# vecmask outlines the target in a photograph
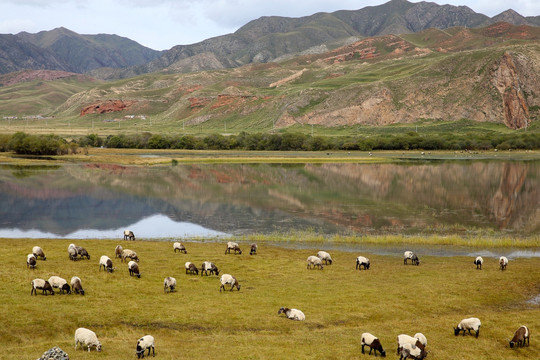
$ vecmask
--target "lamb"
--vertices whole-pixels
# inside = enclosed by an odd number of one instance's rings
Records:
[[[121,245],[117,245],[115,249],[115,257],[119,258],[123,257],[122,256],[123,247]]]
[[[54,296],[54,292],[52,287],[48,281],[41,279],[37,278],[37,279],[32,280],[31,284],[32,286],[31,295],[35,294],[37,297],[37,290],[42,290],[42,294],[47,295],[47,292],[50,292],[52,296],[53,294]]]
[[[76,248],[74,244],[71,244],[69,248],[68,246],[68,251],[69,259],[74,261],[77,260],[78,253]],[[74,246],[71,246],[72,245]]]
[[[121,261],[123,262],[127,260],[128,258],[134,261],[139,262],[139,259],[135,251],[128,249],[123,249],[121,256]]]
[[[409,358],[419,360],[423,359],[428,356],[427,355],[427,351],[421,347],[415,346],[409,343],[405,343],[400,354],[400,360],[403,359],[407,359]]]
[[[363,266],[365,270],[368,270],[370,266],[370,260],[367,258],[363,256],[358,256],[356,260],[356,269],[361,270],[362,266]]]
[[[416,333],[413,337],[417,339],[417,340],[421,342],[421,343],[424,347],[427,346],[427,338],[421,333]]]
[[[168,289],[170,291],[168,292],[173,292],[175,290],[177,283],[175,278],[173,277],[166,277],[164,280],[164,291],[166,294]]]
[[[142,277],[141,276],[138,265],[135,261],[134,262],[133,260],[128,263],[128,268],[130,276],[136,275],[135,276],[138,278]]]
[[[530,345],[530,331],[528,327],[524,325],[521,325],[516,331],[513,337],[509,342],[510,348],[513,348],[515,344],[517,347],[521,347],[525,346],[525,342],[527,342],[527,345]]]
[[[463,331],[463,335],[465,335],[466,330],[467,331],[471,334],[471,330],[474,330],[476,334],[476,338],[478,338],[481,325],[480,319],[476,318],[466,318],[468,319],[463,319],[454,330],[456,336],[459,335],[460,331]]]
[[[148,355],[149,357],[151,350],[155,358],[154,337],[150,335],[146,335],[142,337],[137,341],[136,352],[138,358],[144,358],[144,353],[148,348]]]
[[[133,232],[129,230],[124,230],[124,240],[130,240],[135,241],[135,236]]]
[[[28,254],[27,257],[27,268],[34,269],[36,269],[35,268],[37,264],[36,257],[32,254]]]
[[[305,320],[305,316],[303,312],[299,310],[295,309],[290,309],[285,307],[281,307],[278,311],[278,315],[282,313],[286,315],[288,319],[299,321],[303,321]]]
[[[190,274],[194,274],[198,275],[199,271],[195,265],[196,264],[194,264],[190,262],[186,262],[185,265],[186,274],[188,274],[188,271]]]
[[[362,354],[364,354],[364,348],[366,345],[370,347],[370,351],[369,354],[370,356],[373,349],[374,351],[375,356],[377,356],[377,351],[379,351],[381,355],[381,356],[386,357],[386,353],[381,344],[379,339],[373,335],[369,333],[363,333],[361,336]]]
[[[499,260],[500,268],[501,270],[505,270],[508,263],[508,259],[504,256],[501,256]]]
[[[220,289],[220,293],[222,289],[225,290],[225,285],[227,284],[231,285],[230,291],[234,291],[233,290],[235,286],[239,292],[240,290],[240,286],[237,279],[233,276],[229,274],[223,274],[220,279],[221,284]]]
[[[404,263],[406,266],[408,260],[410,259],[412,264],[418,266],[420,262],[416,254],[415,254],[411,251],[405,251],[404,254]]]
[[[477,256],[475,260],[474,261],[475,266],[476,264],[476,269],[479,270],[483,269],[482,268],[483,262],[483,258],[481,256]]]
[[[58,276],[51,276],[48,280],[49,284],[54,288],[58,288],[63,295],[64,291],[68,294],[72,293],[71,292],[71,289],[69,284],[68,284],[66,280]]]
[[[40,258],[41,257],[45,262],[46,258],[46,257],[42,248],[38,246],[34,246],[32,250],[33,255],[37,258],[36,259]]]
[[[105,271],[112,273],[114,270],[112,261],[108,256],[104,255],[100,257],[99,268],[100,272],[101,270],[102,265]]]
[[[205,274],[208,276],[208,272],[210,272],[210,275],[215,274],[216,276],[219,275],[219,270],[213,263],[206,261],[202,264],[201,269],[201,277],[204,273]]]
[[[424,351],[425,347],[419,339],[405,334],[401,334],[397,336],[397,355],[402,354],[403,349],[405,345],[405,344],[409,344],[412,348],[416,348],[417,347]],[[426,342],[427,344],[427,339]]]
[[[89,329],[83,328],[78,328],[75,332],[75,349],[77,349],[77,345],[80,344],[82,350],[84,345],[88,347],[88,352],[90,352],[91,347],[95,347],[98,352],[102,351],[101,350],[102,346],[95,333]]]
[[[328,264],[332,265],[332,259],[329,253],[328,253],[324,251],[320,251],[317,253],[317,257],[318,257],[323,261],[325,262],[325,265],[329,265]]]
[[[251,243],[250,250],[250,255],[256,255],[257,253],[257,244],[253,243],[252,245]]]
[[[174,252],[176,253],[177,250],[181,252],[182,253],[187,254],[187,251],[183,243],[177,242],[176,241],[173,245]]]
[[[74,275],[71,279],[70,283],[72,288],[72,291],[78,294],[84,295],[85,293],[84,288],[83,290],[81,280],[79,277],[75,276]]]
[[[80,246],[75,246],[76,251],[77,249],[77,253],[81,258],[86,257],[89,261],[90,257],[90,256],[86,249]]]
[[[242,252],[240,248],[239,247],[238,243],[234,242],[228,242],[227,244],[227,248],[225,252],[225,254],[229,253],[230,255],[231,250],[234,250],[234,254],[238,254],[236,253],[242,254]]]
[[[323,268],[322,260],[319,257],[315,256],[309,256],[307,259],[307,267],[308,269],[312,268],[311,266],[313,265],[313,269],[318,266],[321,271]]]

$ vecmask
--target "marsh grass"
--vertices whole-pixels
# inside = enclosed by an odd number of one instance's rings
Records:
[[[360,334],[367,330],[380,338],[390,358],[395,357],[395,337],[401,333],[423,332],[429,340],[430,359],[532,359],[540,353],[540,346],[535,335],[540,327],[540,307],[526,302],[540,292],[540,258],[512,260],[504,273],[498,270],[497,259],[486,258],[483,271],[476,271],[471,257],[422,257],[421,266],[403,266],[401,253],[390,256],[367,254],[372,264],[370,271],[354,271],[356,253],[333,251],[334,264],[321,270],[307,270],[305,259],[317,249],[290,250],[259,243],[258,256],[249,256],[247,242],[242,242],[243,255],[224,255],[225,244],[216,242],[186,242],[188,254],[174,254],[171,242],[158,241],[2,239],[0,306],[2,317],[0,333],[4,346],[0,359],[35,359],[55,344],[69,353],[71,359],[134,359],[136,339],[148,333],[156,338],[157,359],[199,358],[218,359],[289,359],[320,358],[343,359],[372,358],[360,353]],[[58,275],[68,280],[75,275],[81,278],[87,295],[30,296],[30,281],[38,277],[47,279],[52,275]],[[204,277],[184,274],[184,262],[191,261],[199,266],[205,259],[214,262],[222,272],[236,276],[242,286],[241,291],[220,293],[218,276]],[[98,270],[99,256],[106,254],[113,258],[116,244],[138,251],[142,279],[130,277],[125,263],[115,259],[116,272],[109,274]],[[80,326],[95,330],[103,345],[103,353],[73,350],[73,333]],[[461,318],[476,316],[482,320],[481,337],[454,336],[452,329]],[[506,341],[521,324],[529,325],[532,334],[531,347],[510,350]],[[36,271],[28,270],[25,264],[26,256],[37,243],[44,249],[48,261],[39,261]],[[67,246],[72,242],[84,246],[92,256],[90,260],[68,261]],[[300,308],[306,315],[306,322],[295,322],[276,315],[280,306]],[[178,281],[177,292],[163,294],[163,278],[173,275]]]

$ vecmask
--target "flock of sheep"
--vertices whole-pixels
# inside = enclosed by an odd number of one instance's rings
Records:
[[[31,283],[31,295],[37,295],[37,290],[41,290],[44,295],[50,294],[54,295],[54,288],[59,289],[60,293],[74,293],[84,295],[84,291],[80,277],[72,276],[70,284],[64,279],[58,276],[52,276],[47,280],[36,278]],[[426,349],[427,339],[421,332],[411,336],[401,333],[397,338],[397,353],[401,359],[424,359],[428,353]],[[138,265],[139,259],[135,251],[128,249],[124,249],[119,244],[115,250],[115,257],[120,258],[121,262],[128,262],[128,269],[130,276],[142,277]],[[93,347],[100,352],[102,346],[94,332],[85,328],[78,328],[75,333],[75,350],[79,345],[87,347],[88,351]],[[203,275],[214,275],[219,276],[219,270],[215,264],[205,260],[200,269],[194,264],[190,262],[185,263],[186,274]],[[387,355],[379,339],[368,332],[362,334],[361,338],[362,354],[366,345],[370,348],[369,355],[373,351],[376,357],[378,351],[382,357]],[[453,330],[456,336],[463,332],[463,336],[467,332],[472,335],[471,331],[475,331],[475,335],[478,339],[481,323],[478,318],[468,318],[461,321]],[[323,269],[325,265],[332,265],[333,260],[328,252],[319,251],[316,256],[308,256],[307,261],[307,269]],[[529,344],[530,332],[527,326],[522,325],[516,331],[513,337],[509,342],[510,347],[522,347]],[[137,340],[136,353],[139,358],[143,357],[146,350],[155,356],[154,339],[151,335],[147,335]],[[27,257],[27,267],[34,270],[37,265],[37,259],[47,260],[42,247],[35,246]],[[278,310],[278,315],[283,313],[289,320],[304,321],[306,317],[301,310],[282,307]],[[85,258],[90,259],[88,252],[83,248],[71,243],[68,247],[69,259],[74,260]],[[229,274],[223,274],[220,278],[220,293],[227,286],[232,290],[236,287],[240,292],[240,285],[237,279]],[[99,262],[99,268],[111,273],[116,269],[108,256],[102,255]],[[370,270],[370,259],[359,255],[356,259],[356,270]],[[418,266],[420,262],[418,256],[411,251],[404,251],[404,265],[410,263]],[[175,291],[177,283],[175,278],[169,276],[164,279],[164,293]],[[225,254],[243,254],[237,242],[228,242]],[[174,252],[188,253],[185,247],[181,242],[174,242],[173,247]],[[500,269],[505,270],[508,264],[508,259],[502,255],[499,260]],[[477,269],[481,271],[484,260],[479,256],[473,261]],[[132,231],[126,230],[124,234],[124,240],[136,240]],[[251,244],[250,255],[257,255],[257,244]]]

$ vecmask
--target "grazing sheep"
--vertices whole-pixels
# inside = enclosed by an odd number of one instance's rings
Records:
[[[77,260],[78,253],[76,248],[75,245],[72,244],[73,246],[68,247],[68,251],[69,259],[73,261]]]
[[[48,281],[41,279],[37,278],[37,279],[32,280],[31,284],[32,286],[31,295],[35,294],[37,297],[37,290],[42,290],[42,294],[47,295],[47,292],[50,292],[52,296],[53,294],[54,296],[54,292],[52,287]]]
[[[408,358],[419,360],[423,359],[428,356],[427,355],[427,351],[426,350],[418,346],[413,345],[409,343],[405,343],[402,348],[400,355],[400,360],[405,359],[410,359]]]
[[[227,248],[225,252],[225,254],[229,253],[230,255],[231,250],[234,250],[234,254],[238,254],[236,253],[242,254],[242,252],[240,248],[239,247],[238,243],[234,242],[228,242],[227,244]]]
[[[466,318],[468,319],[463,319],[454,330],[456,336],[459,335],[460,331],[463,331],[463,335],[464,335],[467,330],[471,336],[471,330],[474,330],[476,334],[476,338],[478,338],[481,325],[480,319],[476,318]]]
[[[173,245],[174,252],[176,253],[178,249],[181,253],[187,254],[187,251],[183,243],[177,242],[176,241]]]
[[[404,254],[404,263],[406,266],[408,260],[410,259],[412,264],[418,266],[420,262],[419,259],[416,254],[415,254],[411,251],[405,251]]]
[[[128,263],[128,269],[130,276],[132,276],[134,275],[138,278],[142,277],[141,276],[138,265],[135,261],[134,262],[133,260]]]
[[[88,329],[84,328],[78,328],[75,332],[75,349],[77,349],[77,345],[80,344],[82,349],[84,349],[83,346],[87,346],[89,353],[91,348],[91,347],[95,347],[98,352],[102,351],[101,350],[102,346],[94,332]]]
[[[58,288],[63,295],[64,291],[68,294],[72,293],[71,292],[71,289],[69,284],[68,284],[66,280],[58,276],[51,276],[48,280],[49,284],[54,288]]]
[[[36,257],[32,254],[28,254],[27,257],[27,268],[34,269],[36,269],[35,268],[37,264]]]
[[[369,333],[363,333],[361,336],[362,354],[364,354],[364,348],[366,345],[370,347],[370,351],[369,354],[370,356],[373,349],[374,351],[375,356],[377,356],[377,351],[379,351],[381,355],[381,356],[386,357],[386,353],[381,344],[379,339],[373,335]]]
[[[115,257],[119,258],[123,257],[122,256],[123,247],[121,245],[117,245],[115,249]]]
[[[129,230],[124,230],[124,240],[130,240],[135,241],[135,236],[133,232]]]
[[[299,310],[295,309],[291,309],[283,307],[281,307],[278,311],[278,315],[284,312],[288,319],[299,321],[303,321],[305,320],[305,316],[303,312]]]
[[[397,336],[397,354],[400,355],[405,345],[406,344],[410,345],[413,347],[418,347],[424,351],[425,347],[420,340],[415,337],[412,337],[408,335],[404,334],[401,334]],[[427,344],[427,339],[426,342]]]
[[[325,265],[329,265],[328,264],[332,265],[332,259],[329,253],[328,253],[324,251],[320,251],[317,253],[317,257],[318,257],[323,261],[325,262]]]
[[[210,275],[215,274],[217,277],[219,274],[219,270],[213,263],[206,261],[202,264],[201,269],[201,277],[204,273],[205,274],[208,276],[208,272],[210,272]]]
[[[114,270],[112,261],[108,256],[104,255],[100,257],[99,268],[100,272],[101,270],[102,265],[105,271],[112,273]]]
[[[501,256],[499,260],[500,268],[500,270],[505,270],[507,266],[508,262],[508,260],[505,256]]]
[[[318,266],[321,271],[323,268],[322,260],[319,257],[315,256],[309,256],[307,259],[307,267],[308,269],[312,268],[312,264],[313,265],[313,269]]]
[[[421,342],[424,347],[427,346],[427,338],[421,333],[416,333],[413,337],[417,339],[417,340]]]
[[[85,295],[85,292],[83,288],[82,287],[81,279],[79,277],[75,276],[74,275],[71,279],[70,284],[71,282],[72,291],[76,293],[77,294]]]
[[[185,265],[186,274],[188,274],[188,271],[190,274],[194,274],[198,275],[199,271],[197,267],[193,263],[189,262],[186,262]]]
[[[252,245],[251,243],[250,250],[250,255],[256,255],[257,253],[257,244],[253,243]]]
[[[89,261],[90,257],[90,256],[86,249],[80,246],[75,246],[75,249],[77,250],[77,254],[81,257],[80,258],[86,257]]]
[[[139,259],[135,251],[128,249],[123,249],[121,257],[121,262],[125,262],[128,258],[134,261],[139,262]]]
[[[148,354],[146,355],[150,356],[150,352],[152,351],[154,358],[155,356],[154,339],[154,337],[150,335],[145,335],[137,341],[136,351],[138,358],[144,358],[144,353],[148,348]]]
[[[34,246],[32,250],[33,255],[37,258],[36,259],[40,258],[41,257],[45,262],[46,258],[46,257],[42,248],[38,246]]]
[[[167,293],[167,291],[172,292],[175,290],[177,283],[176,279],[173,277],[166,277],[164,280],[164,292]]]
[[[509,342],[510,348],[513,348],[515,344],[517,347],[521,347],[525,346],[525,342],[527,342],[527,345],[530,345],[530,331],[528,327],[524,325],[521,325],[516,331],[513,337]]]
[[[481,256],[477,256],[475,260],[474,261],[475,266],[476,264],[476,269],[479,270],[483,269],[482,268],[483,262],[483,258]]]
[[[361,270],[362,266],[363,266],[365,270],[368,270],[370,266],[370,260],[367,258],[363,256],[358,256],[356,260],[356,268],[357,270]]]
[[[225,285],[227,284],[231,285],[230,291],[232,291],[235,286],[239,292],[240,290],[240,286],[237,279],[233,276],[229,274],[223,274],[220,279],[221,285],[219,291],[221,292],[222,289],[225,290]]]

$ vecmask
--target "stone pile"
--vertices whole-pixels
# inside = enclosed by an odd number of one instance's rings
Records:
[[[68,354],[58,347],[56,346],[48,350],[39,358],[36,360],[69,360],[69,358]]]

